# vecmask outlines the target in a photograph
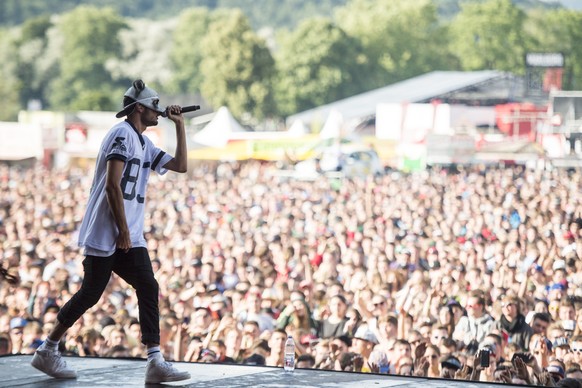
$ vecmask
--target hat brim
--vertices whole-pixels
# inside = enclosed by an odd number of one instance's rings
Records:
[[[375,341],[368,339],[360,337],[353,337],[353,339],[357,339],[360,340],[373,344],[377,344],[380,342],[376,341]]]
[[[130,115],[134,109],[134,106],[139,103],[147,108],[155,111],[161,114],[165,112],[165,110],[158,109],[154,109],[150,107],[145,104],[137,102],[128,106],[116,114],[116,118],[119,118]]]
[[[130,105],[117,113],[115,116],[116,118],[120,118],[128,115],[133,111],[134,107],[134,105]]]
[[[459,366],[449,362],[442,362],[441,365],[441,367],[444,367],[456,370],[462,369]]]

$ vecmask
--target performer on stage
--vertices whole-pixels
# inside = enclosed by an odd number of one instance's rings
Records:
[[[118,118],[127,116],[126,120],[115,125],[108,133],[103,141],[97,158],[94,177],[87,208],[79,233],[79,245],[84,247],[84,276],[81,288],[60,310],[55,327],[35,353],[31,365],[54,378],[76,378],[76,372],[68,367],[58,351],[59,342],[67,330],[90,308],[98,302],[113,272],[117,274],[136,290],[139,308],[139,319],[142,335],[141,342],[147,346],[147,363],[144,383],[156,383],[189,379],[190,373],[179,371],[166,361],[160,351],[160,337],[158,295],[158,284],[154,276],[143,232],[146,190],[151,170],[163,175],[169,170],[182,173],[187,171],[187,154],[184,121],[180,106],[172,105],[165,110],[159,107],[158,93],[144,84],[142,80],[136,80],[124,95],[123,110],[116,114]],[[148,127],[158,125],[158,117],[164,114],[175,123],[177,142],[174,158],[155,146],[143,133]]]

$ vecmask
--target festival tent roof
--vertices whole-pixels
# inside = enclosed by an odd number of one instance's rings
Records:
[[[429,102],[433,99],[471,89],[476,89],[482,86],[488,90],[495,89],[497,94],[506,94],[505,88],[488,86],[491,82],[512,78],[507,74],[499,71],[487,70],[470,72],[452,71],[436,71],[428,73],[409,79],[320,106],[289,116],[287,122],[291,124],[300,119],[309,126],[315,123],[324,121],[334,109],[342,113],[344,120],[349,121],[353,119],[364,119],[375,115],[377,103],[418,103]]]
[[[199,132],[192,137],[194,141],[205,146],[214,147],[224,147],[232,137],[233,133],[247,132],[234,118],[228,109],[229,108],[222,106],[224,107],[219,108],[216,114],[210,122]]]

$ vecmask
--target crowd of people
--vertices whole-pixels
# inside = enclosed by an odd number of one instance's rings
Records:
[[[145,235],[160,293],[161,345],[166,360],[282,366],[286,337],[291,334],[296,344],[296,367],[551,386],[582,387],[582,174],[581,170],[478,167],[457,170],[433,169],[416,173],[389,171],[381,176],[358,179],[319,178],[314,181],[300,181],[279,177],[276,165],[253,161],[195,166],[188,175],[152,176],[146,203]],[[0,170],[0,255],[4,276],[0,277],[0,354],[32,354],[53,328],[59,308],[81,287],[83,253],[77,245],[77,235],[93,176],[89,169],[71,167],[63,170],[48,170],[40,166],[26,168],[1,165]],[[60,346],[64,355],[107,357],[143,357],[136,296],[132,289],[114,274],[100,302],[70,328]]]

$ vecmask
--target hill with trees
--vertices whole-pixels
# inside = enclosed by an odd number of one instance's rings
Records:
[[[0,120],[14,120],[20,110],[32,104],[51,110],[118,110],[122,94],[133,79],[140,78],[163,94],[164,101],[203,101],[211,109],[227,104],[237,118],[251,124],[270,119],[276,120],[300,111],[435,70],[470,70],[493,69],[524,75],[524,52],[561,52],[565,54],[564,89],[582,89],[582,12],[535,0],[490,0],[484,1],[462,0],[329,0],[314,2],[313,8],[301,7],[302,1],[184,0],[170,2],[93,0],[91,5],[74,6],[84,1],[4,0],[0,4],[0,71],[0,92],[5,97],[0,109]],[[289,14],[287,19],[278,19],[279,12]],[[267,14],[272,19],[259,22]]]
[[[223,8],[231,9],[238,8],[248,17],[254,29],[259,29],[264,27],[279,28],[295,28],[302,20],[315,16],[330,16],[336,8],[345,6],[349,0],[320,0],[314,1],[292,0],[176,0],[169,2],[165,1],[135,0],[128,1],[110,0],[2,0],[0,4],[0,26],[13,26],[18,25],[29,19],[41,16],[47,16],[69,12],[78,6],[89,5],[98,8],[110,7],[123,17],[158,20],[178,16],[185,8],[202,7],[212,10]],[[482,0],[435,0],[439,16],[445,19],[450,19],[460,11],[463,4],[479,2]],[[540,0],[513,0],[514,5],[525,10],[540,8],[548,9],[562,7],[560,2],[551,2]],[[568,5],[575,4],[566,1]]]

